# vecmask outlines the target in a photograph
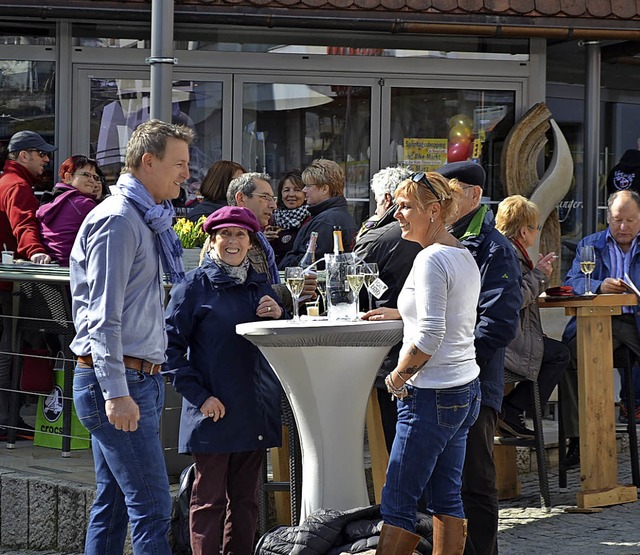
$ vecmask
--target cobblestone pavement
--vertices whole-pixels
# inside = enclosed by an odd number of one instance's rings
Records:
[[[577,469],[568,473],[568,489],[559,491],[557,468],[551,468],[549,477],[553,507],[549,510],[540,509],[537,473],[522,475],[522,494],[518,499],[501,501],[499,532],[499,551],[501,555],[640,555],[640,502],[602,508],[601,512],[587,514],[565,512],[571,507],[575,508],[577,492],[579,488],[579,474]],[[619,483],[631,483],[629,456],[628,451],[619,454]],[[62,555],[54,552],[14,551],[4,551],[0,547],[0,555]]]
[[[579,488],[579,473],[577,469],[569,472],[567,490],[559,491],[557,467],[549,472],[552,506],[549,512],[540,508],[537,473],[528,474],[522,477],[522,497],[501,502],[499,529],[499,549],[500,555],[640,555],[640,502],[602,508],[602,512],[590,513],[569,513],[564,510],[576,506],[576,493]],[[619,455],[619,483],[632,483],[628,451]]]

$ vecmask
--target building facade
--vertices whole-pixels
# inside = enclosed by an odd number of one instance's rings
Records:
[[[314,158],[327,157],[344,165],[347,178],[346,196],[359,220],[370,212],[369,178],[380,168],[399,162],[430,170],[449,160],[474,158],[488,170],[487,201],[498,202],[504,195],[500,177],[500,158],[504,141],[514,123],[534,104],[545,101],[569,142],[575,160],[574,186],[558,208],[568,252],[583,232],[583,195],[593,194],[598,206],[604,206],[606,174],[626,150],[640,147],[640,2],[621,0],[176,0],[174,6],[172,86],[172,119],[195,128],[198,138],[192,150],[191,189],[195,190],[210,165],[218,159],[233,159],[251,170],[266,171],[276,179],[291,168],[302,168]],[[0,5],[0,162],[10,134],[22,129],[34,129],[60,147],[43,187],[51,186],[59,164],[70,154],[83,153],[98,159],[110,182],[120,173],[126,141],[136,125],[150,116],[151,1],[18,0]],[[585,117],[595,113],[596,127],[586,126],[598,146],[593,177],[585,166]],[[585,100],[595,87],[598,93],[597,110],[585,110]]]

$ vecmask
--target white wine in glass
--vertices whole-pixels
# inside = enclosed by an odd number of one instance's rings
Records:
[[[299,299],[304,287],[304,271],[302,267],[287,267],[285,270],[285,282],[293,298],[293,308],[294,314],[293,323],[300,323],[299,310]]]
[[[361,289],[364,284],[365,280],[365,275],[362,270],[363,270],[362,266],[354,264],[351,264],[348,266],[346,278],[350,288],[353,292],[355,297],[356,303],[356,314],[360,313],[359,312],[359,294]]]
[[[591,290],[591,273],[594,271],[596,262],[594,246],[583,246],[580,250],[580,270],[585,276],[585,295],[591,295],[595,294]]]
[[[367,262],[363,265],[363,270],[365,277],[364,283],[367,290],[368,296],[368,310],[372,310],[374,308],[372,304],[372,295],[370,287],[375,281],[379,276],[379,271],[377,263]]]

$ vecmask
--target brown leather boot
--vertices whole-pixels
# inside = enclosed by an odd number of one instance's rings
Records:
[[[433,515],[433,546],[432,555],[462,555],[464,551],[467,534],[467,520],[446,515]]]
[[[421,537],[418,535],[404,529],[387,524],[383,524],[378,545],[376,551],[376,555],[413,555],[414,549],[417,545]]]

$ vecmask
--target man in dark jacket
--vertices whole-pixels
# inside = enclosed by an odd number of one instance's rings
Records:
[[[458,194],[460,218],[453,224],[451,232],[471,251],[480,269],[481,285],[475,334],[476,361],[480,368],[482,404],[478,419],[469,431],[465,463],[463,471],[462,497],[468,524],[468,535],[465,550],[466,555],[497,555],[498,507],[495,466],[493,459],[493,443],[497,420],[501,407],[504,390],[504,364],[505,348],[516,335],[519,313],[522,302],[520,266],[514,250],[504,236],[495,229],[493,214],[486,206],[480,204],[486,175],[481,165],[466,161],[447,164],[436,171],[449,179],[457,179],[460,186],[452,188]]]
[[[21,131],[11,137],[8,147],[8,155],[0,182],[0,241],[6,250],[15,251],[16,258],[27,259],[33,263],[46,264],[50,262],[50,258],[41,242],[40,227],[35,215],[38,205],[33,189],[36,179],[42,175],[51,155],[58,148],[47,143],[39,134],[32,131]],[[12,356],[0,354],[0,441],[7,439],[6,426],[9,422],[9,401],[10,395],[7,390],[11,387],[11,372]],[[3,315],[12,314],[11,283],[5,281],[0,287],[0,309]],[[9,320],[4,320],[2,335],[0,339],[0,351],[6,353],[11,351],[11,337]],[[19,418],[17,436],[21,439],[33,439],[33,431]]]
[[[381,170],[374,175],[371,181],[371,187],[377,205],[376,216],[369,219],[357,237],[354,250],[355,254],[367,262],[377,263],[379,271],[379,277],[389,288],[375,301],[372,308],[383,307],[397,308],[397,298],[411,269],[415,257],[422,248],[418,243],[402,239],[399,223],[394,217],[397,207],[393,201],[393,195],[397,186],[413,174],[409,168],[390,167]],[[402,341],[393,347],[383,362],[376,379],[377,394],[387,449],[390,452],[395,434],[395,427],[397,420],[397,411],[395,397],[392,401],[384,383],[385,376],[396,367]]]

